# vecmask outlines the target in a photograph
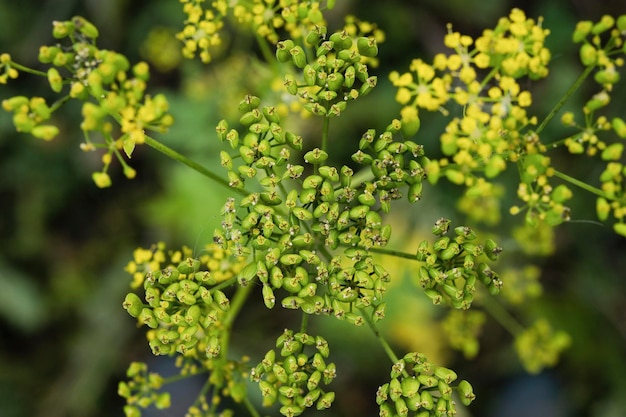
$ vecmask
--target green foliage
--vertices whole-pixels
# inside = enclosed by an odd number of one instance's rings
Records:
[[[45,77],[52,91],[62,96],[50,106],[42,97],[15,96],[1,102],[17,130],[47,141],[60,135],[52,114],[71,100],[80,101],[84,151],[102,150],[102,169],[92,174],[95,184],[102,189],[113,184],[109,172],[114,154],[128,179],[137,175],[128,162],[138,145],[146,144],[229,189],[213,239],[199,254],[188,248],[168,251],[162,242],[148,249],[137,249],[127,268],[135,291],[126,295],[122,307],[147,330],[147,340],[153,355],[174,356],[181,375],[165,378],[148,371],[147,365],[133,361],[117,392],[126,399],[125,415],[138,416],[145,407],[169,408],[171,395],[161,389],[168,383],[187,376],[205,375],[207,381],[187,415],[231,415],[223,400],[243,405],[252,416],[260,416],[257,406],[274,407],[285,417],[299,416],[308,408],[329,409],[342,390],[330,387],[338,372],[325,335],[311,335],[309,320],[326,317],[369,328],[393,364],[389,379],[375,393],[381,416],[455,416],[459,402],[468,406],[475,398],[472,386],[452,370],[428,361],[423,353],[408,352],[400,359],[378,328],[386,313],[385,293],[396,278],[388,272],[387,256],[415,261],[411,281],[432,303],[452,309],[442,325],[453,347],[471,359],[479,350],[478,337],[486,317],[483,311],[469,310],[475,302],[511,332],[522,365],[533,374],[556,364],[561,353],[570,343],[570,337],[541,318],[526,330],[493,298],[502,290],[511,305],[542,293],[534,268],[494,271],[503,249],[494,239],[476,226],[455,225],[443,216],[432,227],[433,239],[424,239],[415,248],[388,249],[392,232],[391,215],[401,201],[419,205],[426,185],[438,185],[443,178],[465,190],[457,207],[476,223],[498,224],[504,186],[497,180],[514,170],[518,176],[505,186],[517,192],[520,203],[510,208],[511,215],[526,212],[522,224],[512,235],[521,249],[539,255],[554,250],[553,228],[572,219],[567,202],[580,198],[571,187],[578,187],[596,196],[599,221],[613,220],[615,233],[626,236],[623,149],[626,125],[622,118],[603,115],[624,62],[626,17],[603,17],[597,22],[580,22],[573,34],[584,69],[578,80],[546,117],[529,114],[533,95],[523,87],[527,81],[548,78],[551,53],[544,43],[550,31],[517,8],[475,39],[449,28],[443,44],[452,52],[436,54],[431,64],[416,58],[405,73],[393,71],[389,76],[402,110],[383,127],[371,127],[358,138],[333,138],[329,126],[377,87],[378,77],[373,75],[384,34],[373,25],[350,16],[339,30],[331,29],[324,18],[335,2],[297,1],[262,2],[182,1],[186,20],[177,38],[183,42],[182,55],[209,63],[221,42],[225,21],[232,18],[238,28],[254,33],[269,70],[273,71],[284,91],[280,101],[247,93],[237,105],[238,117],[219,120],[214,134],[222,144],[219,159],[224,175],[174,151],[147,133],[165,133],[174,121],[165,94],[148,95],[149,67],[145,61],[132,65],[124,55],[97,47],[98,29],[81,16],[53,24],[53,36],[66,45],[41,46],[38,59],[49,68],[44,72],[18,64],[7,54],[0,55],[1,84],[23,72]],[[299,329],[285,328],[256,364],[250,360],[258,353],[248,345],[231,347],[234,322],[255,297],[269,310],[282,309],[302,317]],[[591,77],[600,88],[581,109],[584,125],[572,111],[562,114],[561,124],[578,131],[559,140],[544,136],[544,129],[586,79]],[[557,149],[598,159],[602,167],[597,187],[562,172],[551,155]],[[440,112],[448,122],[440,137],[442,156],[427,155],[419,137],[421,110]],[[319,126],[319,138],[306,138],[294,127],[301,117]],[[337,161],[335,144],[340,141],[352,146],[350,161]]]

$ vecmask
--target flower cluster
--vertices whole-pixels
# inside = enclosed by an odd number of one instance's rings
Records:
[[[158,410],[169,408],[171,400],[169,392],[158,392],[163,384],[163,379],[158,373],[148,372],[147,364],[138,362],[132,362],[129,366],[126,375],[131,380],[127,382],[121,381],[118,385],[118,394],[122,397],[126,399],[127,403],[124,407],[125,417],[140,417],[141,413],[140,409],[154,405]]]
[[[558,360],[559,354],[570,345],[571,340],[567,333],[560,331],[553,331],[549,323],[544,319],[538,319],[532,326],[516,336],[515,345],[516,350],[526,370],[531,373],[537,373],[547,367],[553,366]]]
[[[312,336],[306,333],[295,333],[287,328],[275,343],[280,355],[273,349],[268,351],[261,362],[251,371],[251,379],[258,383],[261,391],[264,406],[269,407],[277,401],[281,404],[280,413],[286,417],[292,417],[300,415],[305,409],[314,406],[319,410],[330,408],[335,397],[335,393],[331,391],[325,391],[321,386],[330,384],[336,376],[336,367],[334,363],[326,362],[329,354],[329,347],[325,339],[320,336]],[[307,353],[307,349],[314,349],[313,353]]]
[[[466,358],[472,358],[476,356],[479,350],[479,344],[478,337],[481,331],[486,318],[485,312],[471,310],[467,311],[455,310],[451,310],[447,315],[442,323],[442,327],[449,342],[452,348],[461,351]],[[504,288],[508,288],[508,281],[507,284]]]
[[[417,260],[423,263],[415,277],[416,284],[423,288],[426,295],[436,304],[444,302],[458,309],[468,309],[473,301],[477,281],[482,282],[491,294],[497,294],[502,286],[498,273],[492,270],[481,258],[487,261],[495,261],[503,250],[493,240],[488,239],[482,244],[476,242],[477,235],[471,228],[464,226],[455,227],[454,231],[456,236],[452,239],[447,235],[451,221],[443,218],[438,220],[433,228],[433,234],[440,237],[433,243],[425,240],[420,243],[417,252]]]
[[[183,11],[186,15],[185,26],[182,31],[177,34],[177,38],[183,42],[183,55],[188,58],[194,58],[198,52],[203,63],[209,63],[213,58],[213,51],[222,44],[222,37],[220,33],[224,26],[224,20],[231,15],[238,24],[253,31],[255,35],[275,45],[280,39],[279,30],[285,31],[293,38],[301,38],[317,26],[325,26],[326,22],[322,13],[323,8],[332,9],[335,2],[331,0],[323,2],[318,1],[276,0],[233,1],[219,0],[213,1],[208,7],[203,0],[180,0],[183,5]]]
[[[18,70],[11,65],[11,56],[5,52],[0,55],[0,71],[2,72],[0,75],[0,84],[6,84],[8,79],[14,79],[18,77]]]
[[[13,121],[17,130],[49,141],[59,134],[57,126],[42,123],[50,118],[53,112],[69,99],[76,99],[83,102],[81,127],[85,136],[85,142],[80,145],[84,151],[93,151],[102,147],[105,151],[102,157],[103,170],[92,175],[97,187],[108,187],[112,182],[107,172],[114,155],[122,165],[125,177],[132,178],[137,174],[126,162],[122,155],[122,151],[130,158],[136,145],[145,143],[146,130],[165,132],[173,122],[172,116],[168,114],[168,102],[162,94],[152,97],[146,94],[146,82],[149,77],[149,69],[146,63],[141,62],[131,67],[126,57],[116,52],[97,48],[95,42],[99,31],[84,18],[77,16],[68,21],[54,22],[53,34],[56,39],[69,39],[70,45],[41,46],[38,58],[41,63],[51,65],[46,74],[50,87],[54,92],[59,93],[69,84],[69,93],[50,106],[40,97],[27,98],[19,95],[3,101],[3,109],[14,113]],[[119,131],[114,130],[114,123],[120,124]],[[95,135],[101,141],[93,140]]]
[[[298,69],[297,73],[290,72],[285,75],[284,86],[290,94],[299,96],[305,104],[304,106],[310,113],[321,116],[338,116],[347,107],[347,103],[369,93],[377,85],[377,77],[369,74],[368,65],[364,62],[364,58],[374,58],[378,53],[377,39],[373,36],[356,36],[352,34],[356,31],[356,23],[352,22],[347,25],[350,31],[344,29],[327,37],[327,29],[323,26],[315,26],[306,37],[306,44],[312,47],[316,58],[313,63],[308,60],[306,50],[291,39],[278,42],[276,46],[276,56],[279,62],[291,62]]]
[[[456,373],[450,369],[436,366],[427,360],[423,354],[413,352],[407,354],[393,365],[390,375],[391,381],[379,387],[376,396],[376,401],[380,408],[379,416],[384,417],[401,417],[414,416],[425,417],[432,416],[443,417],[456,415],[456,404],[452,392],[456,390],[461,401],[464,405],[468,405],[476,398],[472,387],[467,380],[462,380],[455,386],[450,386],[458,378]]]
[[[621,117],[613,117],[610,121],[606,116],[596,114],[609,105],[614,85],[620,80],[619,68],[623,67],[626,50],[626,14],[616,18],[606,15],[597,22],[585,21],[579,22],[573,35],[573,41],[581,44],[579,54],[581,62],[593,76],[596,82],[602,88],[588,100],[583,108],[584,122],[580,123],[573,111],[564,113],[561,118],[563,125],[574,128],[577,132],[556,144],[565,146],[570,153],[599,156],[607,165],[600,175],[600,195],[596,201],[597,213],[599,220],[606,221],[610,215],[617,221],[614,225],[615,232],[626,236],[626,198],[623,181],[626,172],[623,161],[624,144],[620,141],[626,137],[626,124]],[[615,143],[603,139],[611,130],[620,140]]]
[[[453,50],[452,54],[437,54],[431,65],[420,59],[413,60],[408,73],[391,72],[390,79],[398,89],[396,99],[404,106],[403,111],[418,116],[418,110],[440,111],[448,115],[451,102],[463,107],[463,115],[452,118],[440,138],[444,158],[430,161],[426,168],[429,180],[434,183],[441,177],[467,188],[465,199],[467,204],[477,202],[487,208],[481,220],[493,224],[499,217],[499,194],[490,181],[505,171],[510,162],[517,163],[525,157],[544,150],[535,135],[523,134],[523,130],[537,123],[536,118],[528,115],[526,110],[532,103],[531,93],[522,89],[517,79],[524,77],[535,79],[547,76],[550,54],[543,44],[549,30],[542,28],[542,22],[527,18],[522,10],[514,9],[509,16],[500,20],[495,28],[486,30],[476,39],[453,31],[450,25],[444,41],[445,46]]]

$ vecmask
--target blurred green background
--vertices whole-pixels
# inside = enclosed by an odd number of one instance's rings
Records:
[[[143,333],[120,306],[130,282],[123,268],[135,248],[163,240],[172,248],[185,244],[197,250],[211,239],[227,190],[212,185],[206,179],[145,147],[137,149],[131,161],[139,176],[130,182],[116,172],[112,189],[97,190],[90,178],[91,172],[99,169],[99,160],[79,150],[78,107],[70,105],[55,118],[64,133],[50,144],[14,132],[9,113],[0,112],[0,417],[90,417],[122,415],[122,402],[115,392],[130,360],[144,360],[171,373],[171,362],[152,360]],[[530,262],[540,265],[544,294],[515,313],[526,324],[539,315],[548,315],[555,327],[569,331],[573,343],[557,367],[533,377],[525,374],[511,347],[511,337],[491,318],[481,336],[481,352],[470,362],[446,348],[437,322],[444,313],[418,294],[408,297],[401,284],[389,294],[388,333],[399,351],[420,347],[474,383],[478,399],[466,414],[478,416],[626,416],[626,243],[606,226],[574,221],[557,229],[557,252],[548,258],[524,258],[511,242],[502,241],[504,248],[513,247],[510,264]],[[446,23],[452,22],[457,30],[475,36],[517,6],[533,17],[542,15],[551,33],[548,43],[553,51],[552,78],[527,86],[535,93],[533,111],[544,116],[581,71],[569,36],[578,20],[626,13],[624,1],[548,0],[517,2],[502,0],[340,1],[329,20],[336,28],[346,12],[376,23],[388,36],[380,49],[379,88],[332,126],[334,137],[357,138],[369,127],[382,129],[398,112],[386,74],[393,69],[404,72],[413,57],[428,59],[441,50]],[[175,0],[131,1],[5,1],[0,1],[0,49],[25,65],[36,66],[37,47],[54,43],[50,33],[52,20],[64,20],[80,13],[100,27],[99,46],[124,52],[132,61],[153,58],[158,51],[177,63],[177,49],[167,41],[182,25],[181,5]],[[168,145],[202,163],[216,165],[219,146],[214,139],[214,127],[220,118],[234,117],[238,101],[245,93],[265,90],[270,76],[254,62],[255,44],[249,36],[231,34],[223,54],[208,68],[190,61],[154,67],[151,88],[167,93],[176,122],[170,133],[161,138]],[[318,324],[327,333],[339,371],[336,415],[375,415],[374,392],[386,379],[390,365],[367,331],[356,332],[330,319]],[[405,236],[409,240],[425,230],[441,215],[464,221],[453,207],[460,190],[443,186],[427,190],[421,205],[400,209],[415,233]],[[242,317],[236,336],[255,351],[284,326],[262,310]],[[0,88],[0,100],[17,94],[46,95],[46,82],[24,75]],[[443,125],[439,117],[425,115],[419,137],[430,153],[438,153],[437,136]],[[574,220],[595,219],[593,198],[584,195],[573,206]],[[564,170],[581,179],[592,179],[598,169],[569,158]],[[505,234],[520,218],[511,219],[504,211],[502,226],[486,230]],[[615,93],[615,111],[625,117],[624,86]],[[352,148],[333,143],[336,161],[348,158]],[[180,403],[188,401],[195,389],[190,385],[179,387]],[[177,407],[150,415],[182,416]],[[578,108],[588,90],[576,96],[568,108]],[[515,189],[508,190],[504,209],[514,203]],[[397,276],[410,276],[410,264],[398,267]],[[556,134],[557,122],[546,134]],[[314,132],[315,126],[308,124],[302,128]],[[396,230],[407,229],[407,225],[397,224]],[[160,45],[156,52],[148,46]]]

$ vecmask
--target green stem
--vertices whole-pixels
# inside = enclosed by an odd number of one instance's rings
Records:
[[[495,299],[490,296],[481,299],[481,304],[486,311],[505,329],[512,335],[516,336],[522,333],[524,330],[523,326]]]
[[[47,78],[47,73],[24,66],[15,62],[11,61],[9,65],[17,70],[35,75],[42,76]]]
[[[366,311],[360,310],[360,315],[363,317],[386,353],[387,355],[394,364],[400,360],[398,358],[389,344],[379,331],[374,322],[370,316]]]
[[[554,170],[554,176],[563,179],[571,184],[583,189],[591,193],[599,196],[604,198],[608,200],[616,200],[610,196],[606,193],[599,189],[566,174],[556,170]]]
[[[302,333],[306,333],[308,326],[309,314],[302,312],[302,316],[300,332]]]
[[[322,136],[321,147],[322,151],[328,152],[327,147],[328,149],[328,142],[329,126],[330,118],[327,116],[324,117]]]
[[[281,74],[279,64],[274,54],[271,50],[266,39],[261,37],[262,36],[256,35],[257,43],[265,61],[272,66],[275,74]]]
[[[243,402],[246,408],[252,417],[261,417],[259,412],[256,409],[248,397],[244,397]]]
[[[160,142],[146,135],[145,142],[147,145],[169,157],[182,163],[219,184],[230,189],[230,190],[243,196],[249,195],[246,191],[241,189],[232,187],[227,180],[222,178],[213,172],[207,169],[198,163],[177,152]]]
[[[376,247],[373,247],[368,250],[371,252],[377,253],[385,255],[398,257],[416,261],[416,254],[399,251],[395,250]]]
[[[547,125],[556,115],[561,109],[573,94],[590,74],[594,68],[594,66],[588,66],[585,70],[568,90],[565,94],[554,107],[534,132],[539,135]]]
[[[225,333],[229,332],[235,319],[239,313],[248,297],[251,291],[254,287],[253,282],[249,282],[247,286],[238,286],[237,290],[234,295],[230,302],[230,306],[222,322]]]

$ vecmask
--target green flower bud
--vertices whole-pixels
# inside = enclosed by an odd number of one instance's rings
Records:
[[[396,415],[395,411],[391,406],[390,404],[385,402],[385,403],[380,404],[379,411],[379,416],[382,417],[393,417]]]
[[[57,69],[53,67],[52,67],[48,69],[47,74],[48,81],[50,85],[52,90],[57,93],[60,92],[63,86],[63,80],[59,73]]]
[[[613,67],[611,67],[606,69],[596,72],[594,76],[594,80],[600,84],[604,85],[609,84],[616,84],[620,79],[620,73]]]
[[[589,44],[590,43],[586,43],[581,46],[579,53],[580,59],[584,66],[591,66],[596,64],[597,58],[597,52],[593,45]]]
[[[581,21],[577,23],[572,39],[574,43],[578,43],[583,41],[591,31],[593,26],[593,22],[589,21]]]
[[[408,411],[409,411],[405,401],[403,398],[400,398],[394,402],[398,417],[407,417],[408,415]]]
[[[613,226],[614,232],[624,237],[626,237],[626,224],[624,223],[615,223]]]
[[[615,19],[612,16],[608,15],[604,15],[600,18],[602,19],[592,27],[591,32],[592,34],[597,35],[606,31],[612,28],[615,23]]]
[[[601,155],[601,158],[606,161],[618,161],[621,159],[624,148],[623,143],[613,143],[604,149]]]
[[[30,133],[35,137],[41,139],[48,141],[52,140],[56,136],[58,135],[59,131],[58,127],[51,125],[40,125],[33,127]]]
[[[218,356],[220,352],[221,348],[220,344],[219,339],[217,336],[213,335],[209,337],[205,351],[207,357],[210,358],[214,358]]]

